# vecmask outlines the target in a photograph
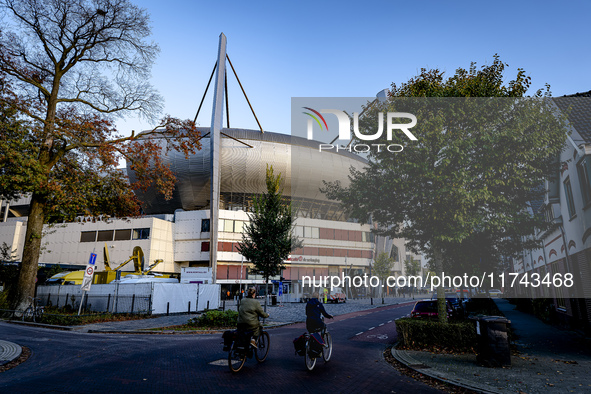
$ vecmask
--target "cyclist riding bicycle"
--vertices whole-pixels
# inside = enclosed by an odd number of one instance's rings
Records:
[[[325,327],[325,323],[323,321],[321,317],[322,315],[332,320],[333,316],[327,313],[324,307],[318,299],[319,294],[316,290],[312,295],[312,298],[307,302],[306,307],[306,327],[309,333],[320,331]]]
[[[256,347],[256,341],[262,330],[262,325],[259,321],[259,316],[265,318],[269,317],[269,314],[264,311],[259,302],[255,299],[256,293],[256,289],[252,287],[248,289],[246,298],[242,299],[240,303],[237,329],[243,331],[253,331],[253,338],[251,338],[250,342],[253,347]]]

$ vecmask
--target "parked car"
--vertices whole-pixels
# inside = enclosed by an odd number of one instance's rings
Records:
[[[445,299],[451,306],[453,308],[455,317],[463,317],[465,310],[464,303],[467,299],[460,299],[459,294],[455,292],[445,292]],[[431,299],[436,300],[438,295],[434,292]]]
[[[415,303],[414,307],[410,315],[412,318],[433,319],[438,319],[438,311],[437,300],[422,300]],[[446,301],[448,317],[452,318],[456,316],[453,308],[450,303]]]
[[[503,294],[500,290],[496,289],[489,289],[488,292],[491,298],[492,297],[496,297],[494,298],[502,297],[503,295]]]

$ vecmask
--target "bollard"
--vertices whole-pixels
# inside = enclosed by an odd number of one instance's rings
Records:
[[[69,293],[66,294],[66,299],[64,307],[65,308],[68,304]]]
[[[223,302],[223,306],[222,311],[225,311],[225,299]]]
[[[111,294],[108,294],[108,298],[107,303],[106,310],[107,314],[109,312],[110,302]]]
[[[48,307],[50,303],[50,299],[51,293],[48,293],[47,302],[46,304]]]
[[[208,299],[207,304],[207,310],[209,310],[210,301]]]
[[[188,301],[188,314],[190,314],[191,310],[191,303],[192,302]]]
[[[169,316],[169,302],[167,302],[167,310],[166,315]]]
[[[135,294],[133,294],[132,297],[131,309],[131,313],[133,314],[134,308],[135,298]]]

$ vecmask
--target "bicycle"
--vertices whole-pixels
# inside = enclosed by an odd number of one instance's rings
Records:
[[[39,305],[41,300],[37,298],[29,297],[28,298],[30,301],[29,305],[22,314],[22,321],[30,321],[34,322],[39,321],[42,319],[44,312],[44,307]]]
[[[309,371],[313,370],[316,364],[317,358],[319,358],[320,354],[312,348],[314,339],[312,336],[313,333],[319,332],[323,342],[322,348],[321,355],[325,363],[329,362],[331,358],[332,354],[332,337],[328,331],[326,323],[323,328],[319,331],[315,331],[307,336],[306,345],[304,354],[304,358],[306,367]],[[324,318],[321,319],[324,321]]]
[[[228,353],[228,366],[233,373],[239,372],[243,367],[247,357],[250,358],[254,355],[257,362],[261,363],[265,361],[268,355],[270,344],[270,337],[267,331],[262,331],[256,341],[256,347],[253,349],[250,342],[250,338],[252,337],[252,331],[242,331],[236,330],[234,333],[235,337]]]

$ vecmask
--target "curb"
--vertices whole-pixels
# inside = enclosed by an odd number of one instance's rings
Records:
[[[486,386],[481,385],[475,382],[465,379],[450,378],[446,373],[436,370],[416,360],[405,351],[395,349],[396,343],[391,347],[391,354],[395,359],[409,368],[419,373],[448,384],[471,390],[478,393],[487,394],[502,394],[505,393]]]
[[[204,335],[209,334],[222,334],[225,330],[197,330],[177,331],[173,330],[157,331],[157,327],[143,330],[101,330],[91,329],[86,332],[89,333],[114,334],[137,334],[160,335],[177,335],[196,334],[200,334]],[[294,324],[294,322],[290,322],[286,323],[282,323],[274,325],[263,327],[263,329],[272,329]]]
[[[43,328],[62,330],[69,331],[74,331],[76,326],[63,326],[47,324],[30,322],[26,322],[13,320],[7,320],[9,321],[5,321],[8,323],[27,326]]]
[[[4,365],[17,359],[22,353],[22,347],[14,343],[2,340],[0,340],[0,366]]]

